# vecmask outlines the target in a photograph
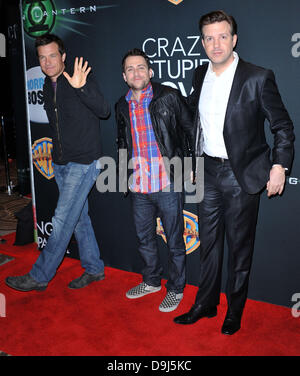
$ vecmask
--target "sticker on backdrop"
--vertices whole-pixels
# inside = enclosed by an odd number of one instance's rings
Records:
[[[43,137],[43,138],[36,140],[32,146],[32,150],[33,162],[38,171],[46,178],[49,180],[53,178],[54,176],[51,153],[53,145],[52,143],[52,139],[47,137]]]
[[[190,212],[183,210],[184,220],[184,238],[186,249],[186,254],[190,254],[198,248],[200,244],[198,229],[198,217],[194,214]],[[160,218],[157,218],[157,224],[156,233],[162,237],[165,242],[166,242],[166,238],[162,223]]]
[[[177,5],[183,1],[184,0],[167,0],[170,2],[176,5]]]
[[[62,29],[74,33],[85,35],[85,34],[82,30],[83,26],[94,26],[83,21],[85,16],[92,14],[97,14],[98,11],[104,9],[119,6],[115,4],[99,6],[94,3],[97,1],[92,1],[91,4],[81,4],[75,8],[73,3],[68,0],[63,0],[59,1],[59,6],[56,5],[55,1],[51,0],[41,0],[37,1],[31,0],[23,0],[23,19],[24,29],[27,35],[32,38],[35,38],[51,32],[61,34]]]
[[[30,120],[37,123],[48,123],[48,118],[44,108],[43,87],[45,76],[40,67],[36,66],[27,70],[27,91],[29,110]]]

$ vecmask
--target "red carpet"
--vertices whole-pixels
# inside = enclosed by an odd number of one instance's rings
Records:
[[[71,290],[67,288],[68,282],[81,274],[82,270],[78,260],[65,258],[55,277],[44,292],[33,292],[25,293],[14,291],[6,286],[4,280],[6,276],[26,274],[39,254],[34,244],[20,247],[12,246],[14,234],[5,237],[8,243],[0,245],[0,253],[13,256],[14,260],[0,266],[0,292],[6,301],[6,316],[0,318],[0,351],[17,356],[74,355],[127,356],[243,356],[291,356],[300,355],[300,318],[293,318],[290,309],[270,304],[248,300],[242,324],[241,330],[232,336],[224,336],[220,332],[226,310],[226,302],[223,294],[217,317],[209,319],[203,319],[191,326],[181,326],[173,323],[173,317],[185,312],[189,309],[194,300],[196,286],[187,286],[184,298],[176,312],[162,313],[158,311],[158,307],[164,296],[165,290],[137,300],[128,300],[125,296],[125,292],[140,280],[140,275],[106,267],[106,280],[91,285],[81,290]]]

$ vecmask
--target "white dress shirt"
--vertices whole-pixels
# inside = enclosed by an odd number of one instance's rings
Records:
[[[228,68],[218,76],[213,71],[211,61],[209,64],[204,80],[199,101],[199,108],[201,125],[203,130],[203,134],[204,140],[203,149],[206,154],[215,157],[228,158],[223,136],[224,121],[229,97],[235,72],[239,58],[237,53],[233,51],[234,59]]]

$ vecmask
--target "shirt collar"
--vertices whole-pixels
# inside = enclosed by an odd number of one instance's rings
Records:
[[[238,54],[234,51],[233,50],[233,55],[234,59],[230,65],[230,66],[226,68],[226,70],[219,76],[225,76],[225,75],[234,73],[238,63],[239,59],[239,58]],[[208,73],[211,75],[217,76],[216,75],[212,68],[212,64],[210,60],[208,68]]]
[[[149,83],[146,88],[145,88],[142,90],[140,100],[143,100],[145,98],[152,98],[153,96],[153,89],[150,81]],[[132,97],[133,96],[132,89],[129,89],[129,90],[126,96],[125,97],[126,101],[128,102],[132,100],[133,100]]]

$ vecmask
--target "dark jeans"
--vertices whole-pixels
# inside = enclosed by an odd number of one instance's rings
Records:
[[[169,250],[168,261],[168,280],[166,286],[167,290],[182,294],[186,283],[185,268],[185,261],[186,253],[183,235],[184,228],[183,213],[183,193],[173,192],[161,192],[146,194],[131,192],[134,221],[139,244],[139,251],[146,266],[142,269],[143,281],[149,285],[157,287],[161,285],[161,278],[163,269],[159,259],[157,245],[156,222],[156,218],[160,216],[165,233]]]
[[[225,236],[228,244],[228,274],[226,292],[229,312],[237,316],[241,316],[247,296],[249,277],[252,260],[260,194],[250,195],[242,190],[236,179],[228,161],[221,163],[205,156],[204,193],[204,200],[199,204],[198,209],[200,242],[200,277],[199,288],[196,298],[196,303],[208,307],[219,304]]]

